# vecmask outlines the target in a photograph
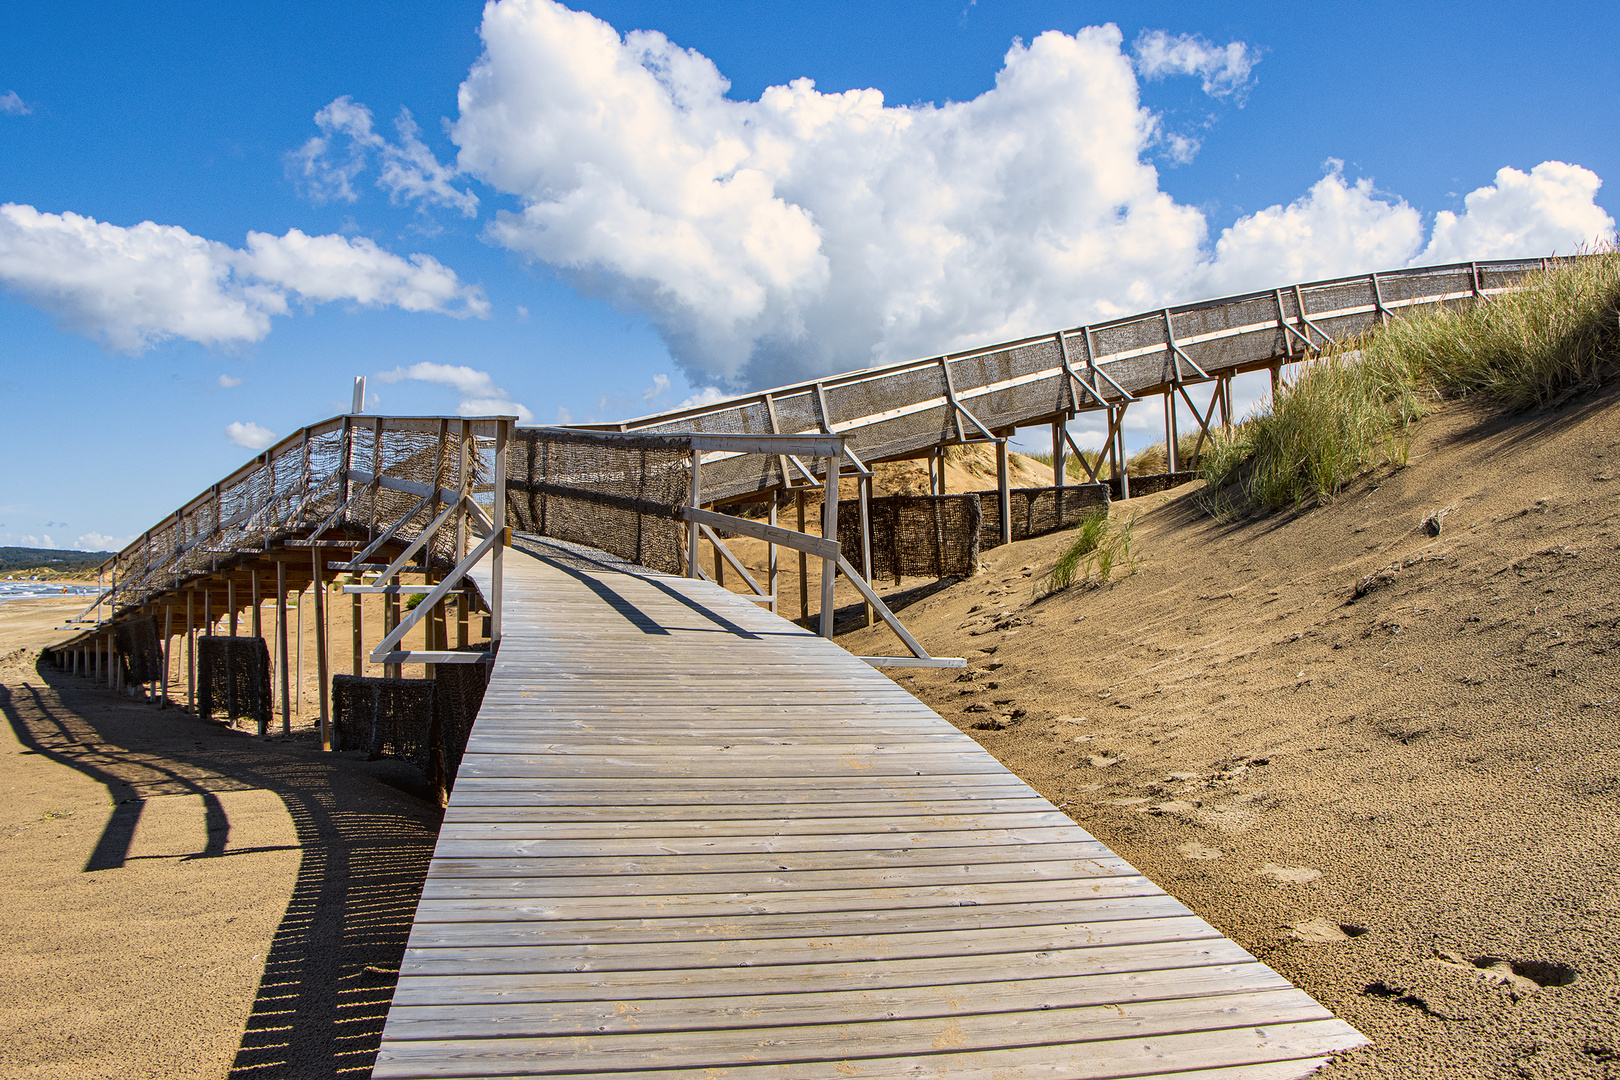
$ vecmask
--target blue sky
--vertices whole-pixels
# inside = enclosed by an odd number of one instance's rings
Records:
[[[486,12],[481,4],[11,4],[0,35],[0,392],[6,408],[0,543],[98,547],[125,540],[247,458],[254,443],[344,410],[352,375],[369,375],[380,412],[441,414],[504,403],[542,421],[626,418],[687,400],[940,351],[1220,293],[1423,261],[1541,255],[1611,231],[1619,96],[1609,54],[1620,30],[1616,4],[1358,5],[1025,3],[593,4],[585,17],[540,0],[508,0]]]

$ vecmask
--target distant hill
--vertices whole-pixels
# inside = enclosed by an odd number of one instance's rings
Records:
[[[0,547],[0,574],[13,573],[29,570],[47,570],[57,573],[74,574],[92,572],[115,553],[106,551],[89,552],[21,547]]]

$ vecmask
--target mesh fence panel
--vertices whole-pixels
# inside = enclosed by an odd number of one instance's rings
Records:
[[[245,718],[257,724],[269,725],[271,718],[270,663],[268,649],[263,638],[204,635],[197,639],[197,708],[200,716],[210,719],[221,713],[232,722]]]
[[[164,659],[155,616],[147,616],[124,620],[115,626],[116,644],[126,686],[158,681],[162,676]]]
[[[689,498],[690,468],[688,452],[668,448],[655,440],[625,439],[623,445],[605,446],[594,440],[575,439],[554,430],[517,429],[508,448],[507,509],[514,526],[522,531],[597,548],[650,568],[679,574],[684,537],[673,513]]]
[[[1075,524],[1096,507],[1106,505],[1111,501],[1107,484],[1070,485],[1072,486],[1010,489],[1009,496],[1012,539],[1016,541],[1058,530]],[[978,493],[983,513],[979,547],[982,551],[1001,545],[1001,533],[998,492],[992,490]]]
[[[1201,478],[1203,474],[1197,471],[1181,471],[1169,473],[1134,475],[1129,476],[1130,494],[1132,498],[1158,493]],[[1121,499],[1121,481],[1118,477],[1105,481],[1104,485],[1108,488],[1112,499]]]
[[[374,757],[386,756],[403,759],[428,768],[435,709],[435,680],[361,677],[341,674],[333,677],[333,749],[345,751],[363,751]]]
[[[982,514],[979,496],[970,493],[939,496],[885,496],[869,500],[873,577],[921,576],[938,578],[971,576],[978,568]],[[863,572],[859,503],[843,502],[839,504],[839,540],[843,554],[858,571]]]
[[[489,675],[489,666],[481,664],[443,664],[436,666],[434,678],[434,729],[432,735],[433,760],[430,770],[431,779],[440,791],[447,794],[453,787],[473,723],[481,706]]]

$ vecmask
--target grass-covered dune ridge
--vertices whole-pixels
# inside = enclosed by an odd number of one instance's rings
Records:
[[[1609,249],[1584,258],[1556,261],[1526,280],[1522,289],[1454,308],[1438,307],[1401,318],[1304,366],[1292,384],[1253,416],[1218,438],[1200,463],[1211,490],[1206,502],[1217,514],[1318,504],[1332,499],[1349,479],[1377,463],[1404,463],[1410,426],[1441,398],[1480,395],[1516,411],[1553,405],[1602,384],[1620,361],[1620,252]]]

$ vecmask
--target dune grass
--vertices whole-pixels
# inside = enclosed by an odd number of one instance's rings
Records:
[[[1610,248],[1583,259],[1558,261],[1529,278],[1521,290],[1457,308],[1434,308],[1400,319],[1303,366],[1292,385],[1229,433],[1218,436],[1203,458],[1207,509],[1220,516],[1291,506],[1301,508],[1328,502],[1356,475],[1382,464],[1405,464],[1411,427],[1438,399],[1478,394],[1516,411],[1553,405],[1602,383],[1620,361],[1620,254]]]
[[[1075,527],[1075,539],[1059,557],[1052,571],[1035,586],[1036,599],[1048,596],[1078,583],[1100,584],[1110,580],[1116,570],[1122,569],[1127,576],[1136,571],[1137,561],[1131,549],[1134,519],[1119,523],[1111,522],[1106,504],[1087,513]]]

